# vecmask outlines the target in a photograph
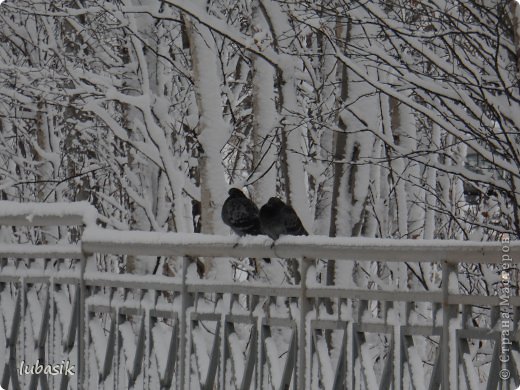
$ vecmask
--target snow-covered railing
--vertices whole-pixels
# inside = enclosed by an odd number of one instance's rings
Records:
[[[276,245],[272,246],[273,241],[265,236],[246,237],[205,235],[200,234],[111,231],[99,228],[87,229],[83,237],[83,248],[88,252],[154,255],[227,256],[233,257],[252,256],[262,257],[269,256],[283,258],[296,257],[390,261],[430,262],[437,261],[459,262],[489,264],[500,262],[502,246],[501,242],[473,242],[450,240],[401,240],[341,237],[333,238],[322,236],[285,236],[276,241]],[[514,242],[510,244],[511,256],[520,255],[520,244]]]
[[[7,225],[18,226],[39,226],[62,225],[94,225],[96,222],[97,213],[96,209],[87,202],[63,203],[22,203],[6,201],[0,201],[0,223],[5,226]]]
[[[496,266],[514,268],[514,261],[520,258],[520,246],[516,243],[473,243],[454,241],[389,240],[316,237],[283,237],[274,244],[266,237],[229,237],[193,234],[109,231],[95,226],[96,211],[86,204],[54,205],[19,205],[0,202],[0,223],[4,228],[0,253],[0,346],[7,345],[6,353],[0,354],[0,386],[22,390],[26,388],[123,389],[228,389],[271,388],[316,389],[460,388],[498,387],[508,371],[512,382],[518,384],[519,341],[512,336],[518,329],[520,297],[492,292],[486,294],[462,293],[458,285],[460,263],[476,267]],[[434,264],[442,278],[441,288],[421,291],[412,287],[388,289],[350,285],[325,286],[316,281],[315,258],[335,259],[351,266],[357,261],[367,269],[374,264],[394,270],[406,261],[410,264]],[[222,257],[213,261],[229,261],[226,257],[299,258],[301,281],[298,285],[271,285],[266,282],[201,280],[190,274],[189,256]],[[106,256],[162,256],[182,258],[182,267],[172,276],[121,274],[106,270]],[[68,362],[76,367],[75,375],[20,375],[20,364],[34,364],[38,360],[50,364]],[[46,238],[55,236],[57,244],[24,242],[18,229],[22,226],[46,226]],[[48,229],[52,225],[77,225],[82,232],[80,242],[67,242],[65,232]],[[489,268],[495,283],[503,283],[515,273],[498,273]],[[18,226],[11,234],[22,243],[7,242],[5,227]],[[505,308],[510,308],[510,328],[504,329]],[[476,350],[474,340],[479,340],[483,348]],[[504,340],[504,330],[510,330],[511,337]],[[479,361],[478,354],[488,354]]]

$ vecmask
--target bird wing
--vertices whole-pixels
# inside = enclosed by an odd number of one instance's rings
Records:
[[[300,219],[292,207],[288,206],[284,208],[284,217],[283,219],[285,227],[286,233],[290,235],[308,235],[308,233],[304,227]]]
[[[252,220],[258,219],[258,212],[257,207],[249,203],[243,202],[237,202],[230,215],[231,222],[235,225],[240,225],[248,222]]]
[[[252,202],[247,199],[237,199],[237,201],[232,204],[229,211],[229,224],[237,234],[242,235],[246,234],[255,235],[260,234],[260,225],[258,215],[258,208]]]

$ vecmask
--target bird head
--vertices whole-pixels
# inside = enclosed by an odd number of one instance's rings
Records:
[[[276,197],[271,197],[268,201],[268,203],[267,204],[271,205],[269,206],[274,206],[279,207],[285,205],[285,203],[280,199]]]
[[[240,190],[236,188],[230,188],[228,192],[229,196],[233,198],[245,197],[244,193]]]

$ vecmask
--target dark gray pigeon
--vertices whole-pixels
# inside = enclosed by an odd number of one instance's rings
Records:
[[[252,201],[246,197],[242,191],[236,188],[231,188],[228,192],[229,196],[223,204],[221,215],[222,219],[226,225],[230,226],[233,231],[239,236],[252,235],[257,235],[261,234],[259,217],[258,216],[259,211],[257,206]]]
[[[292,207],[286,204],[278,198],[272,196],[266,204],[261,207],[259,214],[259,216],[262,232],[274,240],[278,239],[280,235],[308,235],[308,233],[304,227],[300,219]]]
[[[224,203],[222,208],[221,215],[223,222],[230,227],[238,236],[253,235],[257,235],[261,234],[259,215],[259,211],[257,206],[252,201],[246,197],[242,191],[236,188],[231,188],[228,192],[229,196]],[[270,258],[264,258],[264,261],[270,263]]]

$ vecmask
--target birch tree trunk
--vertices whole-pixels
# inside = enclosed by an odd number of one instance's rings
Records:
[[[309,230],[312,225],[311,220],[312,216],[309,212],[306,184],[307,180],[304,167],[304,159],[305,153],[302,148],[303,129],[300,123],[300,119],[302,110],[297,98],[296,73],[300,70],[297,61],[297,57],[289,54],[294,49],[288,32],[291,25],[286,13],[282,11],[279,4],[271,0],[262,0],[268,22],[272,29],[274,41],[280,53],[281,62],[279,63],[280,75],[280,122],[282,126],[282,161],[286,166],[282,169],[287,201],[298,213],[305,227]]]
[[[318,51],[324,54],[315,60],[316,64],[315,74],[320,80],[319,89],[316,93],[319,110],[317,114],[319,120],[315,130],[311,128],[311,132],[315,131],[317,140],[319,161],[313,169],[318,171],[313,175],[316,204],[314,230],[317,235],[329,235],[335,227],[332,223],[332,204],[334,200],[333,192],[334,186],[334,165],[328,162],[334,158],[335,138],[337,133],[327,126],[328,123],[335,124],[338,120],[336,113],[337,108],[341,105],[340,92],[342,88],[338,88],[338,82],[341,78],[341,70],[338,70],[338,63],[332,54],[334,49],[324,34],[318,34],[316,38]],[[331,31],[336,31],[336,19],[322,17],[322,23]]]
[[[438,161],[438,153],[434,151],[440,148],[441,130],[438,125],[433,125],[430,147],[434,152],[429,156],[429,165],[426,169],[426,177],[425,184],[426,182],[425,212],[424,235],[424,239],[434,239],[436,231],[436,209],[439,207],[437,201],[437,170],[436,166]]]
[[[269,198],[276,195],[277,168],[276,164],[279,144],[277,137],[277,127],[278,118],[274,85],[276,70],[264,59],[257,55],[253,55],[253,78],[252,82],[253,114],[253,166],[252,179],[254,183],[254,201],[259,205],[266,204]],[[269,27],[258,5],[253,11],[253,25],[255,29],[253,33],[261,36],[269,35]]]
[[[333,138],[333,160],[338,161],[333,163],[333,177],[330,209],[330,218],[329,237],[336,237],[338,233],[342,233],[341,229],[338,229],[340,208],[347,206],[340,201],[340,193],[341,179],[344,175],[344,169],[345,165],[341,161],[345,161],[346,143],[346,124],[338,117],[338,126],[341,131],[334,133]],[[340,77],[341,82],[340,95],[340,105],[348,98],[348,70],[343,64],[338,68],[341,70]],[[327,264],[326,281],[326,285],[334,285],[336,272],[336,264],[335,260],[328,260]],[[336,31],[338,37],[346,36],[348,41],[350,24],[345,32],[338,24]]]
[[[220,151],[230,134],[228,124],[224,121],[222,112],[220,76],[217,65],[215,41],[209,29],[196,21],[187,17],[187,23],[192,61],[197,105],[199,114],[199,123],[197,129],[198,139],[202,148],[202,153],[199,160],[201,207],[202,233],[211,234],[226,234],[227,230],[220,218],[220,212],[223,203],[227,196],[225,185],[225,175]],[[230,265],[221,261],[212,263],[207,259],[206,271],[220,277],[230,278],[232,274]],[[199,2],[199,6],[203,7],[204,2]]]

